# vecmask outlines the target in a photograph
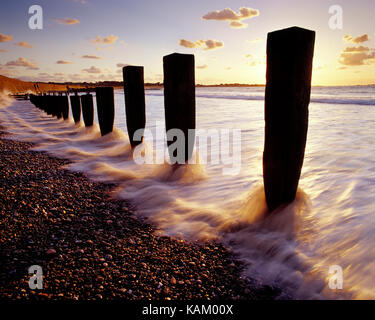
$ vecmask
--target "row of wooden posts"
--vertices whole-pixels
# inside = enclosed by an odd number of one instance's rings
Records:
[[[315,32],[296,27],[275,31],[268,34],[267,43],[267,66],[265,98],[265,143],[263,157],[263,169],[264,185],[267,205],[271,211],[294,200],[295,198],[304,157],[308,125],[308,107],[310,99],[312,66],[315,37]],[[177,128],[183,131],[187,138],[189,129],[195,129],[195,69],[194,55],[174,53],[163,58],[164,80],[164,98],[166,130]],[[142,142],[133,140],[134,132],[139,129],[144,129],[146,124],[144,82],[143,67],[135,66],[127,66],[123,68],[123,73],[127,127],[131,146],[134,147]],[[97,87],[96,92],[97,111],[101,134],[105,135],[113,131],[114,117],[114,87]],[[57,95],[31,95],[30,99],[37,107],[58,118],[68,119],[69,115],[68,93]],[[79,96],[75,94],[70,96],[70,102],[75,123],[80,121],[81,109],[85,126],[92,126],[94,118],[93,97],[90,93]],[[185,162],[191,157],[195,139],[185,139]],[[174,141],[167,141],[169,146]]]

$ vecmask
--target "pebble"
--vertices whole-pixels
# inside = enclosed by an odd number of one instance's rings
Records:
[[[55,255],[56,254],[56,250],[52,248],[51,248],[47,250],[46,253],[48,255]]]
[[[1,282],[0,299],[20,300],[73,300],[84,301],[88,299],[105,300],[124,298],[125,292],[127,299],[171,299],[175,300],[244,298],[249,299],[275,299],[281,292],[277,289],[259,290],[245,278],[241,278],[241,263],[233,263],[233,257],[221,244],[208,242],[200,243],[163,236],[143,219],[131,214],[138,209],[130,206],[126,201],[109,199],[110,192],[117,185],[91,182],[84,174],[63,169],[70,161],[51,157],[44,153],[28,150],[33,144],[0,138],[0,192],[2,199],[0,210],[0,224],[2,228],[0,247],[4,272],[0,274]],[[46,273],[43,296],[28,288],[28,275],[21,276],[22,271],[35,264],[41,265]],[[59,260],[50,259],[58,254]]]

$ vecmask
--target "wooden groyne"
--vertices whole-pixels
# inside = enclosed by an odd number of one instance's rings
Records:
[[[289,203],[295,199],[304,158],[308,126],[308,106],[310,101],[312,65],[315,37],[315,32],[295,27],[268,33],[267,46],[267,80],[265,92],[265,142],[263,156],[263,173],[264,187],[267,205],[270,211]],[[164,85],[164,106],[167,143],[171,163],[185,164],[191,158],[194,146],[196,122],[195,79],[195,66],[194,55],[174,53],[163,57]],[[125,66],[123,70],[126,118],[130,144],[133,148],[142,143],[146,122],[146,114],[143,67],[137,66]],[[63,92],[49,92],[37,95],[31,94],[28,97],[35,106],[51,115],[65,120],[69,120],[69,91]],[[98,120],[102,137],[112,132],[115,116],[114,88],[109,86],[95,88]],[[92,126],[94,122],[94,114],[93,95],[86,89],[70,91],[70,103],[75,123],[79,123],[82,117],[86,127]],[[181,133],[183,140],[183,150],[176,150],[176,141]],[[141,133],[136,141],[133,135],[137,132]],[[87,94],[79,95],[82,91]]]

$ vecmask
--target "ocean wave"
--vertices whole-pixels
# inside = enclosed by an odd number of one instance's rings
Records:
[[[375,105],[375,99],[365,99],[345,98],[341,97],[337,98],[333,98],[331,97],[312,97],[309,101],[313,103],[326,104],[334,104],[355,105]],[[260,101],[264,101],[264,95],[245,95],[247,94],[239,95],[233,95],[211,94],[206,94],[196,93],[196,97],[202,98],[215,99],[240,100]],[[147,95],[152,96],[163,96],[163,93],[147,93]]]

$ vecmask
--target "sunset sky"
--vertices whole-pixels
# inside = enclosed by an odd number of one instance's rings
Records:
[[[92,0],[28,1],[18,0],[3,2],[0,14],[0,74],[25,80],[42,81],[83,81],[122,80],[121,66],[128,64],[145,66],[145,82],[162,82],[162,57],[173,52],[194,53],[196,64],[196,82],[205,84],[222,83],[265,83],[265,72],[266,40],[268,32],[295,25],[316,31],[316,36],[313,79],[313,85],[375,84],[375,0],[316,1],[244,0],[110,0],[106,1]],[[37,4],[43,8],[43,30],[32,30],[28,28],[29,6]],[[343,30],[330,30],[328,23],[331,14],[327,12],[331,5],[340,5],[343,9]]]

